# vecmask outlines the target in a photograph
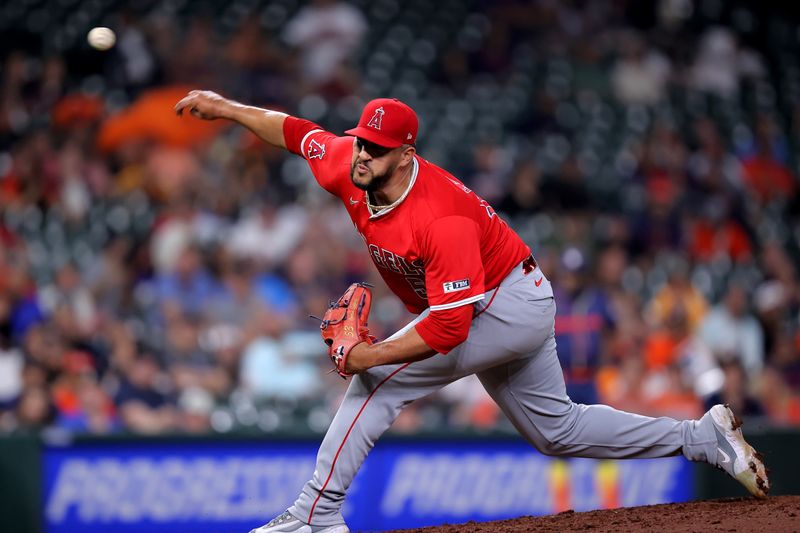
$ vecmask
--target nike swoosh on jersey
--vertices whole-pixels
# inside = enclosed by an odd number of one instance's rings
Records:
[[[535,281],[535,286],[538,287],[540,286],[543,280],[543,277],[542,277]]]
[[[350,205],[355,205],[359,203],[359,201],[357,200],[353,200],[352,196],[351,198],[350,196],[349,199]]]
[[[728,454],[720,448],[718,446],[718,452],[722,455],[723,459],[721,462],[725,464],[729,463],[731,459],[730,458]]]

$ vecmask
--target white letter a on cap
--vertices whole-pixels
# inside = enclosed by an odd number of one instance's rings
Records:
[[[380,107],[375,110],[375,112],[369,121],[367,126],[371,127],[377,130],[381,130],[383,116],[385,112],[383,108],[384,107]]]

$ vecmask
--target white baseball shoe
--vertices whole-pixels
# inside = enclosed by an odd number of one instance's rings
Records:
[[[726,472],[732,477],[741,483],[750,493],[758,498],[766,498],[769,488],[769,482],[762,455],[745,441],[741,429],[742,422],[738,420],[727,405],[718,404],[712,407],[704,417],[709,419],[713,426],[717,437],[717,451],[715,460],[709,459],[709,463]]]
[[[250,533],[349,533],[349,528],[344,524],[324,526],[316,526],[308,524],[296,518],[287,511],[273,519],[265,525],[250,531]]]

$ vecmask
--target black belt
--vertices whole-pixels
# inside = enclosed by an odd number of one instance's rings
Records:
[[[529,274],[536,269],[538,265],[532,254],[527,257],[527,258],[523,260],[522,265],[523,271],[525,275]]]

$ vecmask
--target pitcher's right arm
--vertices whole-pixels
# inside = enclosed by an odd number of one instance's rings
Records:
[[[177,115],[181,116],[184,110],[188,110],[192,115],[205,120],[213,120],[222,118],[234,121],[249,129],[263,141],[274,146],[285,149],[287,148],[284,136],[283,127],[285,120],[288,115],[284,113],[242,104],[233,100],[225,98],[213,91],[199,90],[192,90],[174,106]]]

